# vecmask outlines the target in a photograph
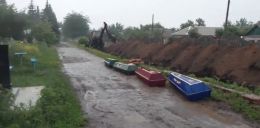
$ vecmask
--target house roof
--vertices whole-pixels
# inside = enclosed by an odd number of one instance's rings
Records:
[[[188,35],[188,32],[193,29],[195,28],[198,29],[198,33],[204,36],[210,36],[208,35],[213,36],[215,36],[215,32],[217,29],[221,29],[223,27],[211,27],[201,26],[197,26],[193,27],[191,26],[186,28],[185,28],[181,30],[171,34],[172,35],[177,35],[181,36],[184,35]]]
[[[253,26],[245,35],[245,36],[252,32],[256,27],[260,28],[260,24],[257,24]]]
[[[163,36],[164,37],[171,37],[171,34],[175,32],[178,32],[171,29],[164,29]]]

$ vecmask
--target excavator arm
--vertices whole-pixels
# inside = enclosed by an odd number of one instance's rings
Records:
[[[101,29],[101,33],[99,37],[101,40],[103,37],[106,26],[105,24],[104,28]]]
[[[114,34],[113,36],[108,30],[107,28],[107,24],[108,23],[104,22],[104,27],[105,25],[104,29],[105,29],[109,39],[114,43],[118,40],[116,38]]]

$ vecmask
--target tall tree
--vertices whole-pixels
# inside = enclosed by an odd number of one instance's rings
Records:
[[[247,19],[246,18],[242,18],[239,20],[237,20],[235,26],[239,28],[249,27],[254,25],[255,24],[251,21],[247,21]]]
[[[6,0],[0,0],[0,6],[4,5],[8,5],[7,4]]]
[[[194,25],[199,26],[206,26],[205,22],[202,18],[198,18],[197,20],[196,18],[196,24]]]
[[[188,20],[186,23],[182,23],[180,26],[180,29],[183,29],[188,27],[194,25],[194,22],[192,20]]]
[[[195,29],[190,30],[188,33],[191,38],[195,38],[195,39],[200,37],[201,35],[199,33],[197,28],[193,28]]]
[[[26,18],[25,12],[20,12],[16,11],[15,7],[12,5],[4,6],[2,3],[0,6],[0,15],[1,13],[0,20],[0,27],[1,25],[0,33],[0,37],[5,38],[11,38],[11,37],[15,39],[23,39],[23,35],[24,35],[23,31],[27,24],[26,21],[27,21]]]
[[[28,15],[32,17],[34,17],[36,13],[36,10],[34,5],[33,0],[31,0],[30,4],[28,8]]]
[[[31,20],[28,20],[29,24],[33,25],[39,22],[40,20],[40,16],[38,10],[39,12],[38,8],[39,9],[37,5],[37,9],[35,6],[33,2],[33,0],[31,0],[30,5],[28,7],[28,12],[27,10],[28,18],[29,19]]]
[[[62,28],[63,23],[62,22],[58,22],[59,28]]]
[[[59,28],[58,22],[55,14],[51,6],[48,2],[48,0],[47,0],[46,5],[42,12],[42,20],[46,20],[51,24],[52,28],[53,32],[54,31],[57,38],[60,39],[60,33],[61,35]]]
[[[108,30],[111,34],[115,35],[115,37],[119,39],[122,38],[123,34],[124,26],[120,23],[115,23],[117,24],[112,24],[108,26]],[[106,33],[105,34],[106,36]]]
[[[52,30],[51,25],[47,20],[43,20],[45,21],[40,22],[37,24],[32,28],[32,32],[31,32],[33,37],[35,37],[35,39],[41,42],[46,42],[48,44],[53,44],[58,43],[57,38],[55,35],[55,34]]]
[[[235,26],[239,28],[239,31],[240,35],[243,35],[247,33],[254,25],[255,24],[251,21],[247,21],[247,19],[246,18],[242,18],[239,20],[237,20]]]
[[[89,16],[84,16],[83,14],[75,12],[74,12],[67,14],[67,15],[64,19],[64,21],[62,27],[62,33],[64,37],[69,38],[75,38],[83,36],[87,36],[89,29],[89,25],[87,25],[91,22],[90,21],[88,17]]]
[[[40,13],[39,6],[37,6],[37,12],[36,10],[37,16],[40,20]]]

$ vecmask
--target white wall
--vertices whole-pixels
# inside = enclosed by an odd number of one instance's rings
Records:
[[[244,37],[244,40],[249,41],[253,41],[254,39],[255,42],[260,41],[260,37],[258,38],[246,37]]]

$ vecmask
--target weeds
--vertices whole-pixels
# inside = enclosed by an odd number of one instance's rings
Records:
[[[1,108],[0,113],[0,128],[73,128],[84,127],[86,123],[84,119],[82,114],[80,105],[68,80],[61,71],[61,64],[58,57],[57,51],[53,48],[47,47],[45,43],[35,44],[21,44],[15,43],[10,49],[10,64],[15,67],[11,72],[11,77],[13,86],[18,87],[35,86],[39,86],[44,85],[46,89],[43,89],[41,93],[41,98],[37,102],[36,106],[32,107],[28,110],[25,109],[24,105],[20,106],[14,106],[12,111],[9,107]],[[23,67],[19,67],[19,57],[14,55],[14,52],[27,52],[28,54],[23,56]],[[32,57],[37,59],[36,65],[36,69],[35,73],[29,59]],[[3,106],[2,102],[6,102],[1,99],[1,106]]]

